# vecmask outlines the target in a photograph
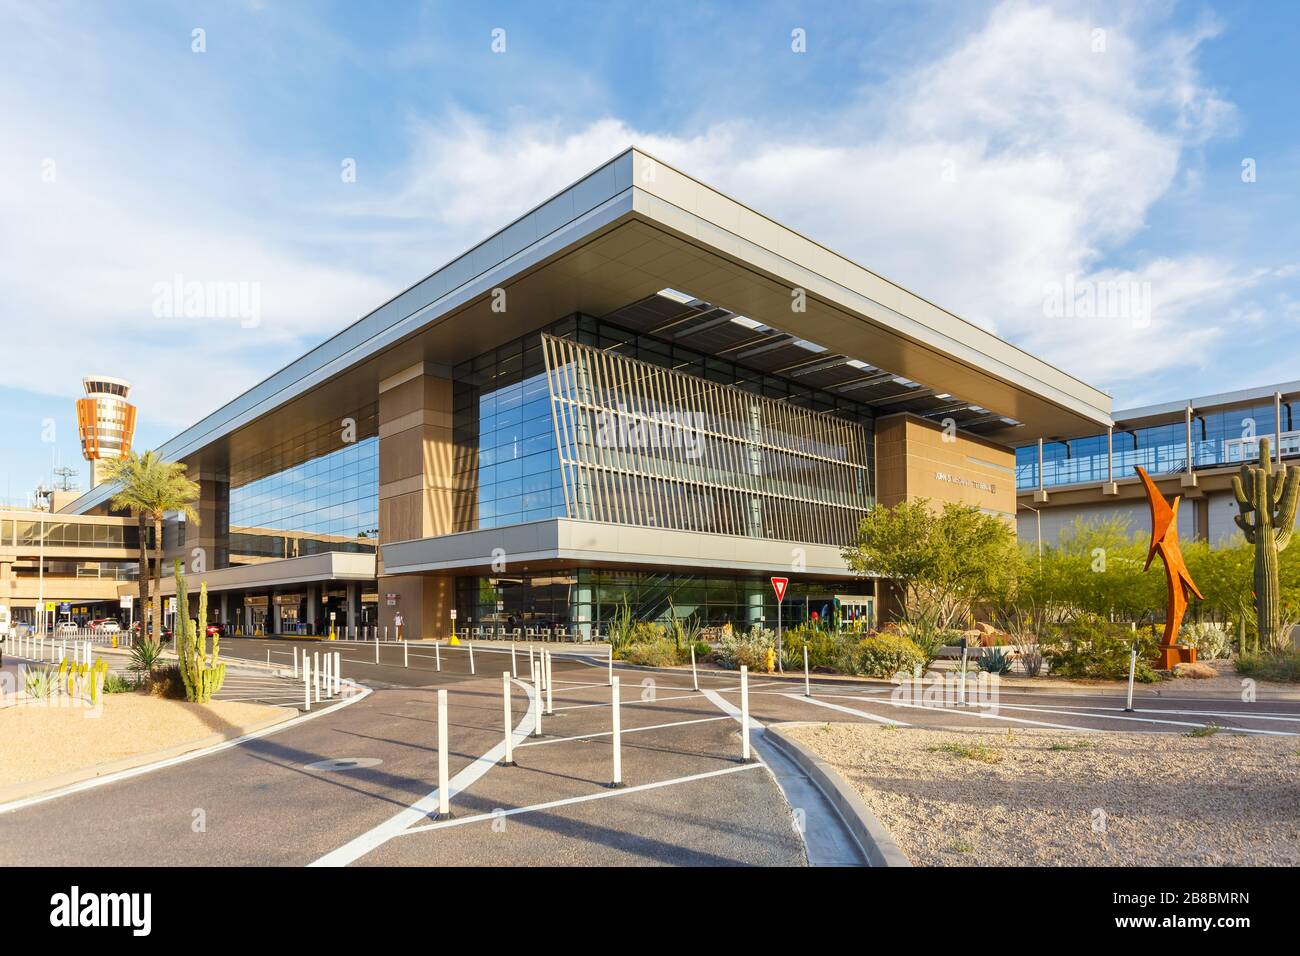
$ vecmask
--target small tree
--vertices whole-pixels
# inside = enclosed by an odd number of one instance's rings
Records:
[[[108,472],[108,479],[119,485],[109,504],[115,509],[132,511],[137,517],[140,530],[140,604],[141,637],[145,635],[145,609],[148,602],[148,565],[147,534],[148,522],[152,522],[154,534],[154,564],[153,627],[155,636],[161,635],[161,590],[163,543],[162,527],[166,514],[174,512],[183,514],[188,521],[198,522],[198,515],[191,503],[199,497],[199,485],[186,477],[186,465],[166,461],[154,451],[148,451],[142,456],[132,450],[125,458],[115,461]]]
[[[842,552],[849,569],[863,576],[887,578],[895,582],[901,591],[904,615],[907,621],[945,629],[970,613],[972,606],[1005,592],[1016,571],[1018,560],[1014,529],[1008,521],[971,507],[948,502],[937,512],[925,498],[873,509],[861,522],[856,543]]]

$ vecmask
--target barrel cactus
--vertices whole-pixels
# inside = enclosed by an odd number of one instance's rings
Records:
[[[1280,609],[1279,554],[1287,547],[1293,534],[1300,491],[1300,468],[1280,464],[1274,472],[1268,438],[1259,440],[1259,465],[1242,465],[1239,476],[1233,476],[1233,490],[1240,512],[1234,519],[1249,543],[1254,546],[1254,588],[1258,643],[1271,648],[1279,647],[1286,636],[1281,634]]]
[[[214,640],[212,655],[209,662],[206,637],[207,603],[206,583],[201,585],[197,620],[190,619],[188,612],[188,593],[180,562],[176,561],[174,567],[177,607],[175,631],[175,640],[180,670],[188,701],[207,703],[223,684],[227,665],[218,662],[219,644]]]

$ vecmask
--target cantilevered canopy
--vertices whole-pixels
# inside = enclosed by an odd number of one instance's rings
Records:
[[[165,443],[160,452],[203,469],[220,467],[240,450],[341,415],[377,395],[378,383],[421,362],[442,370],[574,313],[622,317],[660,335],[688,338],[693,348],[725,350],[739,364],[769,370],[868,402],[886,412],[906,410],[929,416],[951,414],[959,424],[1006,443],[1096,433],[1110,424],[1110,399],[1105,394],[636,149],[629,149]],[[72,510],[84,511],[106,502],[113,489],[105,484],[82,496]],[[663,290],[677,290],[677,300],[658,294]]]

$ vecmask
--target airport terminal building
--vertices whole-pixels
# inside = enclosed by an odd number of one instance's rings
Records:
[[[965,502],[1015,520],[1017,446],[1052,436],[1103,433],[1111,424],[1108,396],[636,149],[629,149],[166,443],[160,454],[186,463],[201,488],[198,525],[172,525],[172,549],[209,588],[214,616],[250,629],[319,632],[333,616],[338,625],[391,625],[400,614],[409,635],[445,637],[451,624],[510,621],[589,632],[626,604],[640,617],[697,616],[706,624],[776,622],[770,575],[792,579],[781,612],[788,623],[841,598],[873,611],[877,583],[850,575],[840,554],[872,506],[918,497]],[[69,510],[107,515],[111,486],[85,493]]]

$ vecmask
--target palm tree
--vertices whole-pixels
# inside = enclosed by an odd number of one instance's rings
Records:
[[[161,585],[163,550],[163,521],[167,513],[180,512],[189,521],[198,522],[198,515],[191,503],[199,497],[199,485],[187,477],[185,464],[166,461],[154,451],[147,451],[143,456],[131,450],[128,456],[112,463],[107,479],[116,482],[119,486],[110,503],[115,510],[130,510],[136,515],[139,525],[140,572],[139,576],[141,637],[145,635],[145,610],[149,601],[147,531],[151,521],[154,532],[154,560],[153,624],[155,640],[161,637]]]

